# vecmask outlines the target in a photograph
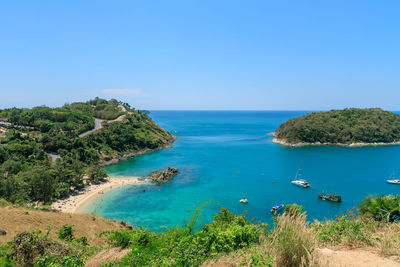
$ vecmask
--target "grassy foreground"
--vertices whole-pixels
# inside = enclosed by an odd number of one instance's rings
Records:
[[[95,258],[99,259],[101,254],[120,254],[113,258],[107,257],[94,263],[101,266],[217,266],[224,262],[228,262],[234,266],[329,266],[329,262],[321,258],[317,248],[331,247],[366,248],[372,249],[382,256],[400,255],[400,225],[396,217],[399,211],[399,198],[395,196],[368,197],[359,207],[360,217],[350,210],[346,215],[339,216],[334,220],[323,222],[307,222],[307,217],[301,206],[289,205],[283,214],[276,217],[273,227],[268,231],[268,225],[248,220],[244,215],[236,215],[223,208],[214,216],[214,220],[201,228],[196,225],[202,208],[197,209],[190,221],[180,226],[170,228],[161,233],[150,232],[142,228],[134,230],[114,229],[102,232],[97,238],[105,238],[106,243],[96,243],[82,235],[75,235],[75,227],[70,224],[61,226],[54,237],[47,231],[20,232],[9,242],[0,247],[0,266],[83,266],[90,263]]]

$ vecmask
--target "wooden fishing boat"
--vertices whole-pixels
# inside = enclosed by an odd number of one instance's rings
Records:
[[[327,194],[320,193],[319,195],[318,193],[318,197],[323,200],[326,200],[334,202],[342,202],[342,199],[340,195],[331,193]]]

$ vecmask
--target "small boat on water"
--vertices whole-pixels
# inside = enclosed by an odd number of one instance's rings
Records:
[[[387,180],[387,183],[391,184],[395,184],[400,185],[400,179],[396,178],[392,179]]]
[[[248,203],[248,199],[244,198],[243,198],[238,201],[241,203]]]
[[[331,193],[327,194],[320,193],[319,195],[318,193],[318,197],[322,199],[322,200],[326,200],[336,202],[342,202],[342,199],[340,195]]]
[[[276,205],[272,207],[271,212],[271,213],[276,214],[281,211],[284,207],[284,204],[278,204],[280,205]]]
[[[400,179],[394,177],[396,177],[394,170],[393,172],[387,181],[387,183],[391,184],[395,184],[400,185]]]
[[[302,187],[306,188],[310,187],[310,185],[306,180],[302,179],[297,179],[299,180],[295,180],[291,182],[292,184]]]
[[[296,179],[291,182],[291,183],[297,186],[304,187],[302,188],[306,188],[310,187],[310,184],[305,180],[300,178],[301,176],[301,169],[299,168],[296,174],[295,178]]]

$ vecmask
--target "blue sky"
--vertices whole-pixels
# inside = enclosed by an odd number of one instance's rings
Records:
[[[195,1],[117,1],[30,0],[26,1],[0,1],[0,107],[46,105],[55,106],[74,101],[81,101],[98,96],[123,100],[140,109],[246,109],[269,110],[314,110],[349,107],[378,107],[400,111],[400,1],[339,0],[331,1],[266,1],[203,0]]]

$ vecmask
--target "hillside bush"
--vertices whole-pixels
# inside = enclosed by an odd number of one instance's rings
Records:
[[[16,262],[18,266],[33,266],[34,263],[39,256],[47,254],[58,258],[62,258],[68,256],[71,252],[66,244],[56,240],[53,240],[46,236],[42,236],[40,232],[24,232],[17,234],[11,242],[11,252],[10,257]]]
[[[49,255],[42,255],[38,257],[38,259],[34,262],[33,266],[36,267],[81,267],[85,266],[82,258],[75,256],[71,256],[57,257]]]
[[[299,205],[295,203],[291,204],[287,204],[284,208],[284,213],[285,213],[289,215],[295,216],[299,215],[303,212],[304,208],[302,205]]]
[[[334,220],[326,222],[322,224],[317,222],[313,224],[315,231],[316,229],[318,241],[328,244],[333,245],[343,244],[354,247],[358,246],[362,244],[372,244],[371,235],[366,223],[361,220],[351,218],[345,215],[339,216]]]
[[[74,237],[73,232],[76,230],[73,230],[73,226],[71,225],[66,224],[61,227],[58,232],[58,237],[60,240],[71,241],[75,238]]]
[[[117,264],[120,266],[198,266],[206,259],[213,255],[223,252],[228,252],[237,249],[247,247],[252,244],[258,243],[260,238],[265,232],[264,225],[252,224],[243,216],[235,215],[226,209],[222,208],[219,213],[214,215],[214,221],[206,225],[199,231],[194,231],[198,216],[198,212],[194,214],[192,219],[185,226],[172,227],[160,234],[154,233],[141,228],[136,231],[113,231],[107,233],[110,244],[124,248],[129,247],[133,250]]]
[[[380,196],[369,196],[364,199],[358,206],[359,213],[363,216],[367,217],[371,217],[377,221],[396,222],[400,222],[400,197],[397,195],[382,195]]]

